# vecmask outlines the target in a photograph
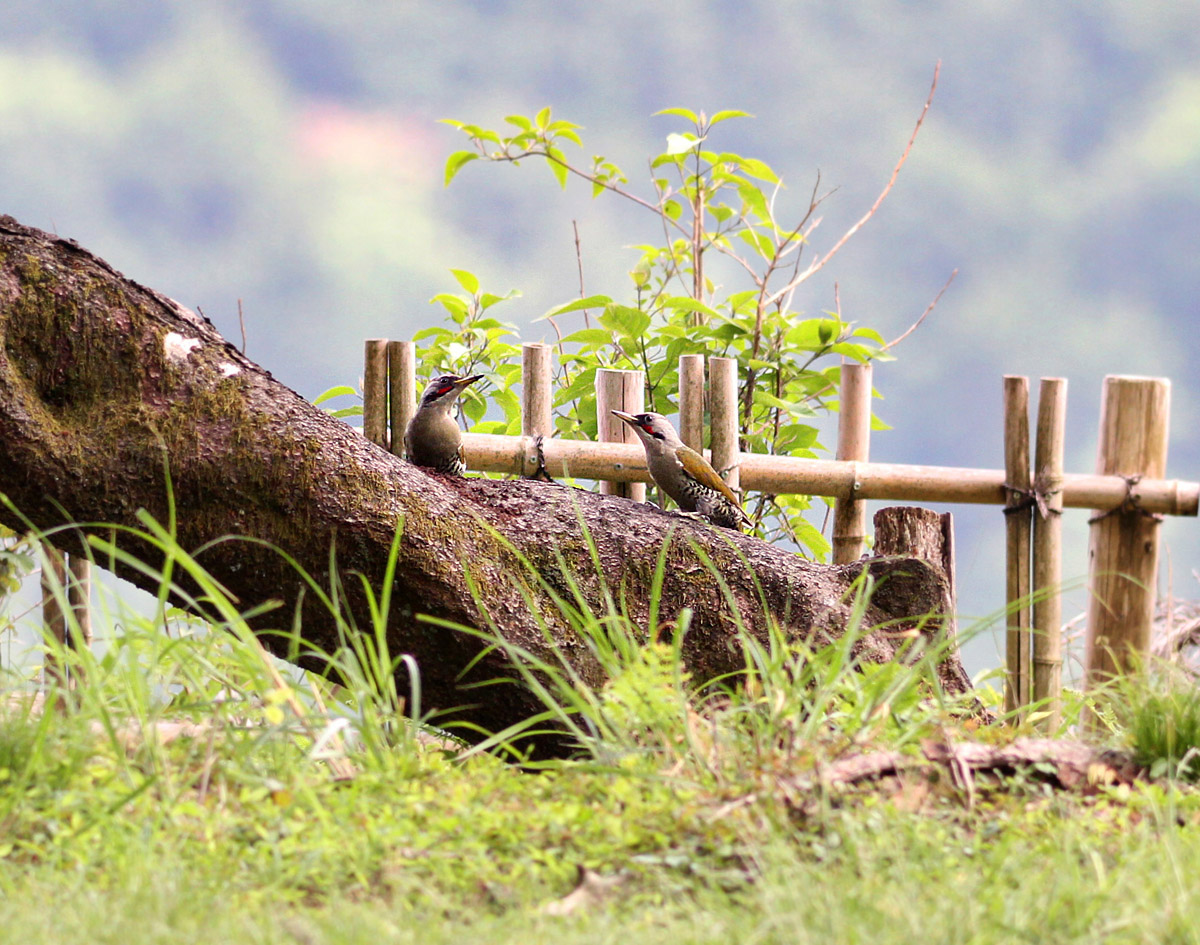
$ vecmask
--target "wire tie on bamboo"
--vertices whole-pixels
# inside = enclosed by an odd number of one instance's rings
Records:
[[[1159,523],[1164,521],[1164,515],[1147,510],[1140,505],[1140,497],[1135,493],[1134,488],[1143,478],[1143,474],[1119,476],[1125,481],[1126,489],[1126,495],[1121,504],[1099,513],[1088,519],[1088,525],[1093,524],[1116,514],[1130,514],[1135,513]]]
[[[527,455],[527,467],[532,466],[533,470],[526,478],[539,481],[557,484],[548,471],[545,460],[544,443],[545,438],[544,434],[538,433],[532,440],[533,455]],[[526,450],[526,455],[530,451]]]
[[[1049,507],[1048,502],[1049,498],[1061,492],[1061,488],[1055,489],[1046,488],[1046,484],[1040,476],[1032,488],[1028,490],[1014,487],[1005,482],[1004,487],[1009,493],[1024,496],[1021,502],[1003,509],[1003,514],[1010,515],[1036,507],[1042,519],[1047,519],[1050,515],[1062,516],[1062,510]]]

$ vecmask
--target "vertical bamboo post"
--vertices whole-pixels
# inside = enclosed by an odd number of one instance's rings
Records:
[[[678,386],[679,428],[680,437],[686,445],[703,454],[704,387],[705,383],[704,370],[704,356],[698,354],[680,355],[679,362],[679,382]]]
[[[387,374],[388,360],[387,351],[388,339],[368,339],[365,343],[365,357],[363,391],[363,434],[374,443],[384,449],[388,449]]]
[[[522,398],[521,403],[522,435],[530,437],[553,435],[552,408],[552,348],[542,343],[524,343],[522,347]]]
[[[644,411],[644,389],[642,372],[607,369],[599,369],[596,374],[595,386],[597,407],[598,439],[604,442],[640,442],[628,425],[612,414],[611,410],[618,409],[628,413],[636,414]],[[646,487],[644,483],[626,483],[601,481],[601,494],[623,496],[639,501],[645,501]]]
[[[1004,440],[1006,483],[1009,488],[1006,506],[1006,611],[1007,617],[1005,706],[1010,713],[1029,704],[1031,693],[1030,552],[1032,508],[1027,504],[1030,486],[1029,411],[1029,382],[1027,377],[1006,375],[1003,382]]]
[[[1046,700],[1045,710],[1048,714],[1042,725],[1049,730],[1057,728],[1061,720],[1062,657],[1061,652],[1061,543],[1063,498],[1062,493],[1067,383],[1065,378],[1042,378],[1040,383],[1033,477],[1033,488],[1039,498],[1039,507],[1033,519],[1032,608],[1032,696],[1035,701]]]
[[[849,462],[867,462],[869,457],[872,380],[872,364],[843,363],[841,367],[840,400],[836,460]],[[844,564],[858,560],[863,552],[866,534],[866,501],[854,498],[837,498],[835,502],[833,522],[832,557],[833,564]]]
[[[711,464],[733,491],[740,494],[740,454],[737,385],[737,359],[713,356],[709,358],[710,405],[711,429],[710,436]]]
[[[529,477],[537,476],[541,468],[538,459],[539,454],[534,442],[537,437],[549,438],[554,432],[552,409],[553,371],[551,347],[541,343],[525,343],[522,347],[522,382],[521,419],[524,442],[522,475]]]
[[[52,545],[43,542],[42,553],[41,587],[43,623],[48,634],[62,647],[68,643],[68,621],[65,607],[67,600],[67,568],[64,554]],[[64,689],[68,683],[66,672],[56,652],[47,651],[44,666],[44,682]]]
[[[1154,608],[1158,560],[1159,520],[1136,507],[1136,477],[1164,478],[1169,428],[1170,382],[1166,379],[1124,376],[1106,376],[1103,387],[1097,473],[1130,478],[1130,501],[1110,513],[1099,513],[1092,519],[1089,546],[1089,576],[1090,592],[1087,634],[1087,683],[1089,688],[1129,669],[1132,662],[1148,653]]]
[[[92,562],[87,558],[71,553],[68,557],[68,566],[70,573],[70,582],[68,588],[68,601],[78,632],[72,642],[75,648],[90,648],[93,642],[93,631],[90,607],[90,601],[92,582]]]
[[[405,451],[404,438],[408,423],[416,410],[416,344],[411,341],[390,341],[387,345],[387,359],[390,419],[390,449],[395,455],[403,456]]]

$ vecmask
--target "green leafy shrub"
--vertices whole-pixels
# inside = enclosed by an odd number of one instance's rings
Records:
[[[675,107],[660,113],[681,120],[683,128],[666,136],[666,150],[651,158],[649,192],[641,196],[629,188],[626,173],[602,155],[580,164],[566,156],[569,146],[583,147],[577,123],[555,119],[546,107],[534,116],[510,115],[503,132],[454,120],[446,121],[466,136],[471,148],[451,153],[444,168],[447,185],[472,161],[516,164],[526,159],[542,160],[562,187],[574,176],[590,184],[593,196],[614,195],[634,202],[656,218],[665,238],[659,243],[639,244],[626,291],[569,300],[544,313],[557,335],[558,370],[554,403],[557,434],[571,439],[596,437],[595,376],[601,367],[644,371],[647,408],[669,415],[677,412],[679,357],[688,353],[736,358],[739,372],[739,437],[742,451],[815,458],[823,449],[813,419],[819,411],[836,410],[841,364],[889,357],[880,333],[845,320],[834,310],[807,317],[792,306],[797,289],[841,248],[853,229],[822,255],[804,256],[819,219],[814,214],[824,197],[815,186],[804,210],[785,222],[781,208],[783,185],[777,172],[763,160],[713,148],[720,124],[750,116],[732,109],[711,115]],[[485,293],[473,273],[451,269],[462,293],[440,293],[432,299],[446,310],[446,323],[417,332],[419,367],[425,372],[485,373],[490,383],[469,389],[461,405],[471,431],[509,434],[519,432],[520,355],[515,326],[494,317],[493,307],[518,293]],[[759,494],[749,508],[765,539],[787,539],[818,559],[828,553],[827,539],[804,516],[812,497]],[[498,407],[502,418],[486,413],[488,399]],[[723,267],[720,287],[711,276],[716,266]]]

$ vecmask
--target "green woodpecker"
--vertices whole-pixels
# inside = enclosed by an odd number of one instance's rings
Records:
[[[684,510],[697,513],[714,524],[739,530],[742,523],[753,524],[742,508],[737,497],[702,455],[684,444],[668,420],[658,413],[631,414],[613,409],[613,414],[629,425],[639,437],[645,450],[650,474],[656,484]]]
[[[417,465],[429,467],[446,474],[461,476],[466,472],[461,433],[453,408],[461,392],[469,385],[481,379],[483,375],[463,377],[453,374],[447,374],[432,379],[424,390],[415,414],[409,422],[405,434],[405,447],[408,460]]]

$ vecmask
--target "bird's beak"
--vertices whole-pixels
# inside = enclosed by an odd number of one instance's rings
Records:
[[[612,409],[611,413],[630,425],[636,426],[637,422],[635,416],[631,414],[618,410]]]
[[[458,389],[461,390],[474,383],[484,378],[484,375],[472,375],[474,376],[463,377],[454,382],[454,386]]]

